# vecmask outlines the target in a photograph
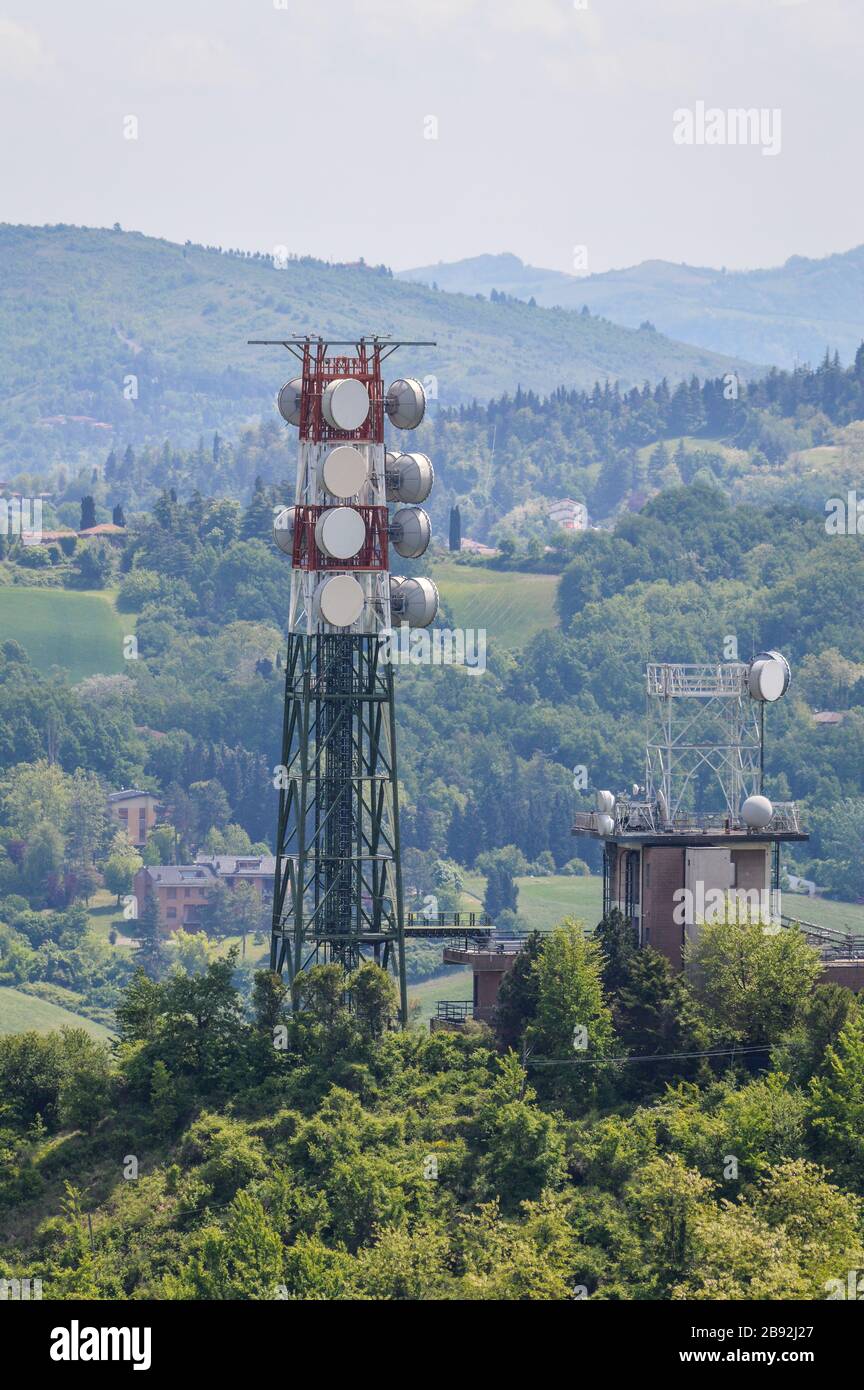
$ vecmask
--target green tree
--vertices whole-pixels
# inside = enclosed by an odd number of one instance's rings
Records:
[[[760,922],[728,922],[706,923],[700,930],[698,940],[687,949],[687,962],[695,993],[720,1034],[754,1045],[779,1042],[783,1034],[801,1020],[822,968],[817,950],[809,946],[798,929],[766,929]]]
[[[336,962],[312,967],[301,974],[297,981],[297,994],[300,1007],[308,1012],[313,1021],[328,1027],[347,1014],[347,979],[343,966]]]
[[[64,1029],[62,1030],[63,1046],[63,1073],[59,1091],[59,1119],[64,1126],[83,1129],[91,1133],[110,1110],[109,1104],[114,1085],[114,1080],[108,1048],[90,1037],[83,1029]]]
[[[118,908],[122,895],[131,893],[135,874],[142,865],[142,859],[130,846],[126,852],[114,851],[105,862],[103,866],[103,874],[105,886],[108,890],[116,895]]]
[[[601,975],[602,959],[600,948],[585,938],[581,924],[566,918],[544,942],[534,968],[537,975],[537,1005],[534,1021],[528,1025],[525,1036],[527,1045],[534,1056],[560,1065],[548,1067],[543,1092],[560,1097],[584,1097],[594,1092],[603,1073],[597,1062],[606,1056],[613,1055],[617,1045],[611,1012],[603,991]]]
[[[542,938],[539,932],[534,931],[529,934],[515,959],[513,966],[503,977],[497,998],[494,1017],[494,1029],[499,1046],[503,1049],[521,1047],[526,1026],[533,1020],[536,1014],[538,991],[538,979],[535,966],[541,950]]]
[[[136,962],[151,979],[159,979],[168,963],[162,935],[158,902],[154,894],[148,890],[144,903],[137,920],[137,930],[139,942],[136,952]]]
[[[836,1044],[827,1048],[822,1070],[810,1083],[811,1121],[819,1150],[837,1171],[859,1191],[864,1191],[864,1017],[859,1006],[851,1012],[839,1035]]]
[[[593,938],[601,948],[603,955],[603,982],[607,991],[616,991],[627,981],[631,964],[639,949],[638,938],[632,922],[625,918],[619,909],[615,908],[603,917],[593,933]]]
[[[44,822],[36,827],[29,842],[23,865],[23,880],[30,895],[43,895],[51,879],[61,873],[63,865],[64,843],[60,832],[49,822]]]
[[[391,975],[372,962],[365,962],[349,977],[349,988],[356,1018],[363,1030],[371,1037],[378,1037],[392,1024],[398,1014],[398,997],[395,983]]]
[[[162,1059],[157,1059],[152,1068],[149,1102],[149,1111],[155,1130],[161,1134],[169,1134],[176,1123],[180,1108],[178,1101],[178,1087]]]
[[[260,1201],[249,1192],[237,1192],[230,1205],[224,1228],[214,1225],[207,1226],[201,1234],[200,1248],[178,1278],[169,1278],[166,1282],[167,1297],[212,1300],[265,1300],[274,1298],[283,1280],[283,1254],[282,1243]]]

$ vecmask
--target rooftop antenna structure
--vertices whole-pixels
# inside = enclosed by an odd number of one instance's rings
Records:
[[[764,707],[787,692],[791,670],[780,652],[761,653],[752,663],[688,664],[649,664],[646,675],[648,737],[646,747],[646,796],[656,806],[660,821],[672,824],[694,806],[700,794],[710,800],[713,789],[715,808],[737,823],[747,799],[763,794],[764,766]]]
[[[414,627],[428,627],[438,612],[438,591],[429,578],[406,578],[390,573],[390,550],[405,558],[418,558],[428,547],[432,527],[422,504],[433,486],[434,470],[426,455],[385,449],[385,420],[399,430],[416,429],[425,414],[426,398],[420,381],[402,377],[384,387],[383,364],[399,347],[435,347],[434,342],[404,342],[372,335],[341,342],[300,335],[274,340],[250,340],[254,345],[283,347],[297,359],[300,370],[277,393],[278,411],[299,433],[295,495],[274,517],[274,541],[292,564],[270,959],[271,970],[287,974],[296,1006],[299,976],[314,963],[339,962],[350,972],[369,959],[392,971],[398,980],[401,1024],[408,1021],[393,679],[387,648],[393,620]]]
[[[622,812],[632,823],[641,814],[658,830],[687,825],[699,817],[724,819],[730,827],[749,824],[748,816],[755,800],[764,801],[764,713],[766,704],[780,699],[788,689],[791,674],[787,660],[777,651],[766,651],[749,663],[651,663],[646,672],[647,723],[645,804]]]
[[[649,663],[646,673],[647,716],[646,777],[644,789],[636,785],[630,796],[597,789],[594,810],[575,812],[573,832],[603,840],[603,912],[617,908],[635,931],[639,943],[661,951],[677,970],[686,965],[686,949],[715,910],[745,912],[745,919],[779,924],[780,845],[807,840],[795,802],[772,803],[764,793],[764,718],[766,705],[782,699],[790,685],[790,667],[781,652],[763,651],[748,663]]]

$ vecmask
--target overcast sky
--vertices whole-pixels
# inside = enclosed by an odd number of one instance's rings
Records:
[[[506,249],[537,265],[572,270],[575,247],[586,246],[589,271],[655,258],[731,267],[780,264],[790,254],[819,256],[863,242],[861,49],[864,27],[863,0],[528,0],[76,0],[0,0],[0,219],[13,222],[121,225],[167,238],[267,250],[280,246],[330,259],[384,261],[395,269]],[[764,155],[759,145],[675,144],[674,113],[701,103],[724,111],[742,107],[781,111],[779,153]]]

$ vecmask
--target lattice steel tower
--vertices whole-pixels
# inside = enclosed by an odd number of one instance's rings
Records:
[[[389,659],[391,620],[426,627],[437,614],[438,593],[431,580],[390,575],[389,548],[411,559],[424,553],[430,538],[429,516],[418,504],[429,495],[435,474],[426,455],[385,451],[385,419],[400,429],[414,429],[424,417],[425,395],[419,381],[401,378],[384,390],[381,365],[401,343],[375,337],[347,343],[300,337],[278,341],[299,360],[302,371],[279,392],[278,406],[284,420],[300,429],[294,505],[279,510],[273,527],[276,542],[292,563],[270,968],[287,974],[296,1000],[296,978],[312,964],[338,960],[350,971],[369,958],[395,973],[399,983],[401,1023],[408,1019],[392,666]],[[387,502],[403,503],[390,515]]]

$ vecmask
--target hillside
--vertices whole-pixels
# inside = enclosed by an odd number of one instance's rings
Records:
[[[486,631],[487,641],[493,649],[520,650],[539,632],[556,624],[554,607],[558,576],[517,572],[502,572],[480,567],[476,568],[440,561],[430,571],[438,587],[447,621],[456,627]]]
[[[32,1031],[42,1034],[56,1032],[63,1028],[83,1029],[89,1036],[99,1041],[108,1041],[112,1036],[109,1030],[99,1023],[71,1012],[48,1001],[31,996],[16,989],[1,987],[0,992],[0,1036]]]
[[[384,267],[332,266],[308,258],[287,261],[281,269],[270,258],[233,255],[124,232],[62,226],[41,228],[0,226],[3,278],[0,299],[0,456],[5,474],[78,458],[102,458],[111,445],[149,440],[195,443],[201,433],[234,432],[248,419],[267,414],[289,361],[284,350],[248,347],[246,339],[320,330],[341,337],[363,331],[438,342],[438,349],[399,354],[399,370],[437,378],[439,405],[451,405],[525,386],[542,392],[561,385],[587,387],[607,378],[629,384],[721,373],[736,365],[716,355],[588,317],[437,292],[394,279]]]
[[[513,254],[489,255],[399,272],[406,282],[436,283],[442,291],[489,295],[492,290],[526,301],[533,297],[540,306],[581,310],[582,306],[617,323],[634,329],[648,319],[659,331],[681,341],[703,345],[716,352],[739,354],[747,359],[790,367],[799,362],[818,362],[827,350],[838,350],[845,361],[852,358],[864,334],[864,245],[820,259],[792,256],[782,267],[731,272],[652,259],[632,267],[582,277],[526,265]]]
[[[134,617],[118,615],[109,595],[103,592],[87,593],[54,588],[31,588],[21,585],[0,586],[0,628],[4,640],[14,639],[22,646],[36,669],[46,674],[56,667],[61,667],[72,682],[94,674],[123,674],[127,665],[123,653],[124,637],[134,630]]]

